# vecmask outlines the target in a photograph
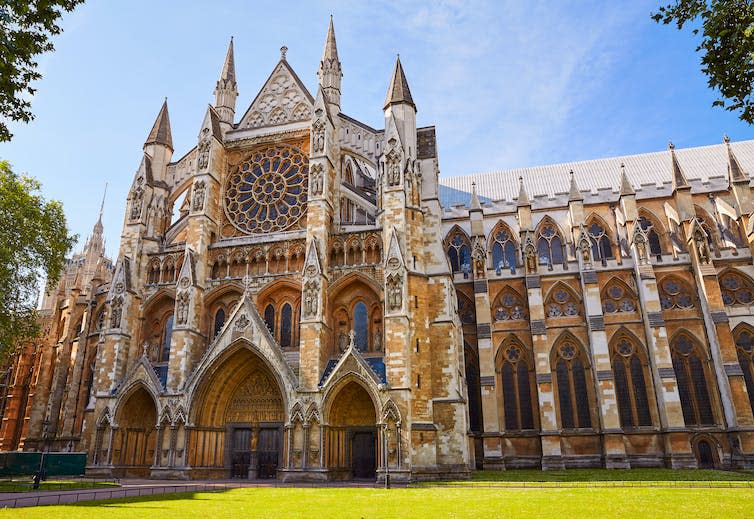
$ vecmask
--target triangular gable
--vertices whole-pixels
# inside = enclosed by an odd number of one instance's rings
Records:
[[[157,395],[164,391],[162,384],[152,366],[149,362],[146,355],[144,351],[133,367],[118,385],[112,393],[116,395],[123,392],[125,388],[130,388],[135,382],[140,381],[146,385]]]
[[[395,229],[393,229],[385,258],[385,264],[387,268],[393,270],[405,266],[405,263]]]
[[[278,63],[236,127],[240,129],[272,126],[299,121],[308,121],[311,117],[314,99],[285,59],[281,59]]]
[[[121,256],[116,263],[115,272],[111,284],[108,300],[112,300],[114,297],[127,291],[132,291],[131,277],[130,258],[126,256]]]
[[[194,255],[192,250],[188,248],[178,278],[179,289],[185,289],[191,286],[196,286],[195,263]]]
[[[363,379],[371,381],[377,389],[380,385],[384,383],[355,346],[352,339],[349,346],[328,374],[326,374],[320,382],[319,386],[324,387],[331,384],[350,373],[355,373]]]
[[[306,255],[304,267],[304,275],[310,277],[321,274],[322,270],[315,238],[310,243],[309,248]]]
[[[222,142],[222,134],[219,117],[215,109],[210,104],[205,114],[199,133],[200,140],[205,134],[204,130],[208,129],[212,136],[220,142]]]

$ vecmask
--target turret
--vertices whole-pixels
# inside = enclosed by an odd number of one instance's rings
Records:
[[[217,82],[215,90],[215,109],[220,118],[222,130],[226,131],[232,127],[234,121],[235,107],[236,99],[238,95],[235,71],[233,41],[232,36],[228,47],[224,63],[219,80]]]
[[[338,56],[332,16],[331,15],[322,58],[318,72],[319,83],[323,90],[327,101],[330,106],[332,113],[336,114],[340,112],[340,105],[342,69]]]
[[[406,157],[411,159],[416,157],[416,116],[417,112],[401,62],[398,55],[387,93],[384,109],[387,130],[389,118],[394,119]]]
[[[672,183],[673,193],[675,197],[678,213],[681,221],[687,221],[695,216],[691,194],[691,187],[678,161],[675,151],[675,147],[673,143],[669,142],[668,147],[671,157]]]
[[[155,181],[166,181],[166,168],[171,159],[173,151],[172,135],[169,118],[167,100],[166,98],[159,112],[151,130],[143,146],[144,151],[149,157],[151,161],[152,174]]]

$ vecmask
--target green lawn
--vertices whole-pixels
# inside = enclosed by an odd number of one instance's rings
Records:
[[[115,487],[119,486],[119,484],[112,482],[77,480],[50,480],[41,482],[39,490],[44,491],[54,491],[92,488]],[[26,492],[33,491],[31,477],[27,479],[10,481],[0,481],[0,493],[15,492]]]
[[[587,488],[551,489],[431,488],[406,488],[389,490],[362,488],[248,488],[219,492],[171,495],[154,498],[135,498],[66,506],[26,508],[0,511],[0,518],[47,518],[51,517],[113,519],[122,517],[177,518],[252,517],[310,517],[314,518],[345,517],[413,518],[554,517],[559,519],[596,517],[603,518],[655,517],[662,518],[739,518],[754,517],[754,492],[750,489]]]

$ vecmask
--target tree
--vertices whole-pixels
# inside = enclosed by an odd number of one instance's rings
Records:
[[[46,276],[49,287],[56,285],[68,254],[77,238],[69,234],[61,203],[57,201],[47,201],[38,193],[41,184],[33,178],[15,175],[7,161],[0,161],[0,242],[0,359],[7,355],[19,341],[27,340],[39,336],[36,307],[42,276]]]
[[[651,17],[657,22],[667,24],[674,23],[680,31],[687,24],[694,26],[692,33],[697,35],[702,31],[702,40],[696,49],[701,55],[702,72],[708,77],[708,85],[720,92],[721,97],[713,102],[713,106],[720,106],[729,111],[740,111],[739,118],[750,124],[754,124],[754,101],[751,96],[754,85],[754,2],[750,0],[676,0],[658,9]]]
[[[41,74],[36,70],[37,64],[35,57],[43,53],[52,51],[55,47],[49,40],[51,36],[59,34],[62,30],[57,23],[63,11],[70,12],[84,0],[3,0],[0,4],[0,117],[14,121],[30,122],[34,117],[31,111],[31,101],[27,98],[35,93],[35,89],[30,86],[31,82],[42,78]],[[12,136],[5,121],[0,120],[0,142],[10,140]]]

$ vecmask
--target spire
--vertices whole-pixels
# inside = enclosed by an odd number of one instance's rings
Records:
[[[619,196],[624,196],[635,195],[635,192],[631,183],[627,176],[624,163],[621,163],[621,176]]]
[[[728,159],[728,168],[729,182],[732,184],[742,182],[749,183],[749,178],[742,169],[737,159],[733,153],[730,143],[730,139],[726,134],[724,137]]]
[[[473,210],[481,210],[481,207],[476,188],[476,182],[472,182],[472,191],[470,203],[470,209]]]
[[[318,72],[319,82],[329,103],[338,108],[333,113],[339,112],[340,104],[340,93],[342,73],[341,64],[338,57],[333,20],[332,15],[330,17],[326,38],[323,53]]]
[[[684,189],[689,189],[691,188],[685,175],[679,165],[675,151],[675,147],[673,143],[669,141],[668,146],[671,155],[672,181],[673,191]]]
[[[416,111],[416,106],[413,101],[407,81],[398,54],[396,61],[395,67],[393,72],[384,106],[385,111],[390,105],[403,103],[411,105]]]
[[[520,188],[518,197],[517,202],[517,206],[530,206],[531,204],[525,188],[522,176],[519,176]]]
[[[102,218],[104,209],[104,205],[108,184],[106,181],[102,199],[98,220],[94,227],[94,235],[101,235],[103,230]]]
[[[221,73],[219,82],[226,82],[226,87],[229,86],[235,87],[236,80],[235,71],[233,39],[233,38],[232,35],[228,46],[224,63]]]
[[[583,201],[584,199],[576,182],[575,176],[573,170],[570,170],[570,179],[569,198],[569,202],[576,201]]]
[[[173,150],[172,137],[168,112],[167,98],[165,98],[164,102],[144,145],[145,146],[153,144],[163,145]]]
[[[236,85],[236,63],[233,54],[233,36],[231,36],[228,45],[228,51],[225,55],[225,63],[215,86],[215,109],[220,118],[220,122],[224,123],[223,130],[229,130],[233,125],[233,118],[236,112],[236,97],[238,97],[238,89]]]
[[[338,56],[332,15],[330,15],[329,25],[324,48],[322,61],[338,62]]]

